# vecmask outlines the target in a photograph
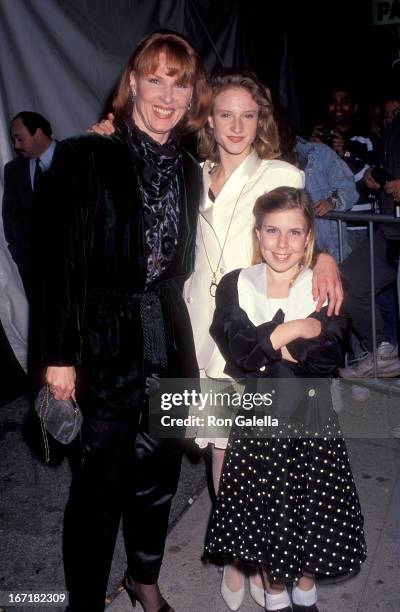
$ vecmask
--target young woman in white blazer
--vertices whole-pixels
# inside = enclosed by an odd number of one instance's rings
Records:
[[[278,159],[280,154],[278,130],[273,114],[273,106],[270,91],[256,77],[254,73],[233,68],[221,68],[212,79],[213,99],[211,113],[206,126],[199,134],[199,154],[206,159],[203,168],[203,195],[201,200],[196,240],[195,270],[183,289],[192,324],[197,357],[201,377],[215,379],[228,378],[224,371],[225,361],[209,332],[215,308],[215,290],[222,276],[231,271],[251,264],[252,246],[253,206],[259,196],[279,186],[304,187],[304,173],[294,166]],[[323,304],[328,289],[332,308],[341,303],[341,287],[335,262],[329,255],[321,254],[314,270],[315,293],[319,296],[319,307]],[[236,565],[225,566],[221,590],[225,603],[233,610],[238,609],[244,597],[244,576]],[[210,438],[206,431],[199,431],[196,441],[202,449],[212,443],[213,482],[217,493],[227,441],[226,437]],[[258,604],[264,605],[264,593],[261,577],[257,575],[250,578],[250,593]]]

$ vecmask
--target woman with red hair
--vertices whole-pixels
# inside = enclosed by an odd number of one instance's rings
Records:
[[[174,33],[155,33],[145,38],[131,55],[119,83],[114,105],[116,132],[110,137],[90,133],[61,142],[54,158],[43,203],[47,225],[46,268],[44,284],[43,363],[47,366],[46,380],[56,399],[76,397],[85,417],[81,433],[82,463],[74,476],[64,522],[64,560],[70,612],[101,612],[104,608],[107,585],[119,524],[122,517],[128,568],[123,583],[134,605],[138,599],[146,612],[172,612],[156,585],[163,556],[171,500],[176,492],[182,451],[179,441],[154,439],[147,433],[148,383],[154,377],[196,377],[198,372],[189,318],[182,296],[182,285],[192,272],[201,175],[197,162],[179,145],[179,134],[199,130],[207,118],[210,94],[203,63],[188,41]]]

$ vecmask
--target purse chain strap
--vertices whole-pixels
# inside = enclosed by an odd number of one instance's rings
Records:
[[[46,385],[46,391],[44,395],[40,411],[40,421],[42,434],[44,443],[45,451],[45,458],[46,462],[50,462],[50,453],[48,439],[48,435],[45,426],[45,421],[44,421],[49,405],[49,385]]]

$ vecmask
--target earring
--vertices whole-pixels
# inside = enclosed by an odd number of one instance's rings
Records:
[[[188,105],[187,110],[190,110],[192,106],[192,101],[191,99]]]
[[[136,92],[132,91],[131,94],[131,100],[134,105],[136,102]]]

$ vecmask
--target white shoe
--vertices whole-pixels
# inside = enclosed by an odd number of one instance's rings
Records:
[[[286,612],[292,612],[291,600],[288,592],[286,586],[285,586],[282,592],[275,594],[271,594],[265,591],[265,606],[267,611]]]
[[[254,601],[260,606],[264,608],[265,608],[265,591],[263,587],[260,587],[253,582],[250,575],[249,580],[249,588],[250,594]]]
[[[235,591],[231,591],[227,585],[225,581],[225,574],[226,566],[224,566],[222,581],[221,586],[221,594],[227,606],[230,610],[235,611],[239,609],[243,601],[244,597],[245,590],[244,583],[244,575],[242,585],[239,590]]]
[[[296,583],[293,587],[291,595],[293,604],[293,610],[297,611],[297,610],[313,612],[318,612],[318,609],[316,605],[317,601],[317,590],[315,585],[310,589],[305,591],[299,588]]]

